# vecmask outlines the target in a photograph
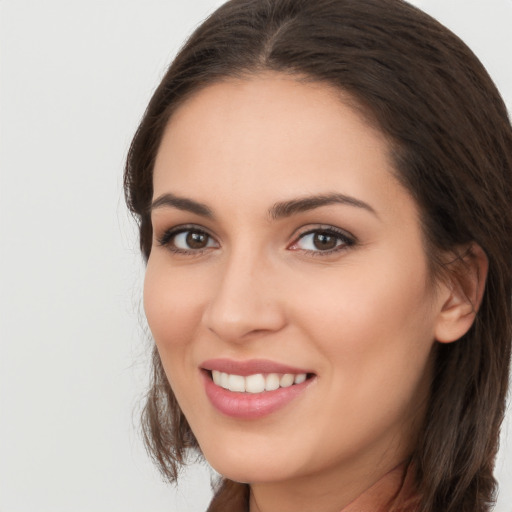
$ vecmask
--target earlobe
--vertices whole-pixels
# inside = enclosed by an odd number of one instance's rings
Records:
[[[477,243],[472,243],[456,254],[456,258],[446,264],[447,277],[442,286],[444,291],[441,298],[442,302],[441,307],[435,328],[435,339],[442,343],[451,343],[462,337],[470,328],[474,321],[482,300],[485,288],[488,269],[488,259],[482,248]]]

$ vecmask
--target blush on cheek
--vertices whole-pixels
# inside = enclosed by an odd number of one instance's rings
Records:
[[[144,284],[144,308],[148,324],[157,346],[170,345],[177,347],[190,343],[201,322],[201,312],[202,308],[200,298],[203,295],[192,287],[188,287],[178,280],[169,278],[162,274],[158,275],[148,267]]]

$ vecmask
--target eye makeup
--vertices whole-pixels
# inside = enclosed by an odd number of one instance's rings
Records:
[[[218,248],[219,244],[215,240],[205,229],[197,225],[182,225],[166,230],[157,240],[158,245],[164,247],[177,254],[189,255],[196,255],[213,248]]]
[[[306,231],[300,234],[288,248],[290,250],[299,250],[315,256],[328,255],[345,250],[355,245],[356,241],[355,237],[340,229],[330,225],[322,225]]]
[[[357,242],[355,237],[345,231],[330,225],[320,225],[303,231],[287,246],[287,250],[294,251],[299,251],[305,254],[316,256],[326,256],[346,250],[354,246]],[[201,226],[193,224],[187,224],[165,230],[161,236],[156,239],[159,246],[165,247],[175,254],[188,255],[198,255],[212,249],[216,249],[221,246],[212,235]]]

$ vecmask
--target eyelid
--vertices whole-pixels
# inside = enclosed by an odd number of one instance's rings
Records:
[[[357,243],[356,237],[347,231],[331,225],[308,225],[299,229],[294,233],[292,242],[288,244],[287,249],[317,256],[327,255],[348,249]],[[155,237],[158,244],[177,254],[190,255],[198,255],[216,248],[220,247],[220,244],[215,236],[211,234],[207,228],[198,224],[182,224],[164,230],[161,235],[157,235],[155,230]],[[180,234],[188,232],[193,231],[204,234],[214,241],[215,246],[206,245],[206,247],[193,249],[184,249],[174,246],[171,242]],[[319,249],[315,250],[302,248],[297,246],[300,241],[307,236],[317,233],[326,233],[335,237],[342,242],[331,249]]]
[[[169,228],[164,230],[162,234],[155,236],[158,245],[166,248],[177,254],[186,254],[197,255],[216,247],[206,247],[198,249],[181,249],[174,246],[171,243],[173,239],[180,234],[185,233],[189,231],[193,231],[207,235],[210,239],[214,241],[217,247],[220,245],[215,236],[210,233],[209,230],[202,226],[197,224],[184,224]]]
[[[341,251],[353,246],[357,243],[356,237],[350,233],[346,231],[331,225],[319,225],[314,227],[309,226],[302,231],[295,235],[292,243],[288,247],[289,250],[296,250],[315,255],[326,255]],[[313,250],[303,249],[299,247],[296,247],[300,240],[309,235],[315,234],[316,233],[327,233],[336,237],[344,243],[338,245],[332,249],[322,250]]]

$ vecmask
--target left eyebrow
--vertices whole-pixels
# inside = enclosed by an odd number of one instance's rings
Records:
[[[269,215],[272,220],[288,217],[292,215],[332,204],[340,204],[360,208],[368,211],[378,217],[377,213],[370,205],[363,201],[353,197],[337,193],[332,194],[309,196],[276,203],[269,209]]]

